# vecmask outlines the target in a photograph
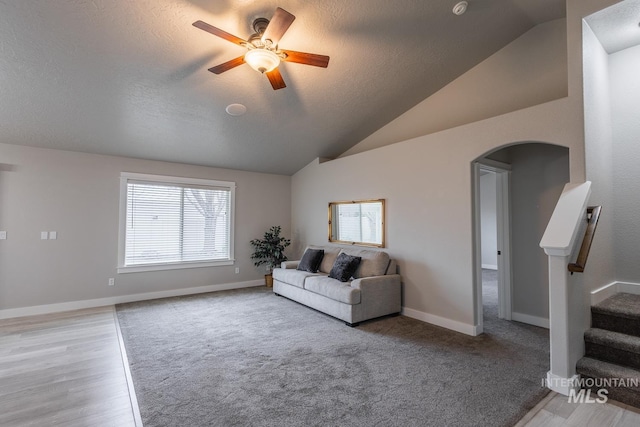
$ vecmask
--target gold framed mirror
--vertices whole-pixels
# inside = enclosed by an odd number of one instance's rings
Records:
[[[329,242],[356,245],[378,247],[385,247],[385,199],[373,199],[369,200],[329,202],[328,214],[329,218],[328,227]]]

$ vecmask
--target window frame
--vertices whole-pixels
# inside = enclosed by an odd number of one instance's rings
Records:
[[[118,256],[117,273],[129,273],[181,269],[224,266],[233,265],[235,261],[234,251],[235,215],[235,197],[236,183],[234,182],[172,176],[146,174],[126,172],[122,172],[120,176],[120,190]],[[228,189],[229,193],[229,257],[225,259],[212,261],[185,261],[162,263],[147,264],[125,265],[128,186],[129,181],[145,181],[155,184],[177,184],[185,186],[216,187]]]
[[[329,202],[328,209],[328,241],[332,243],[353,245],[369,247],[384,248],[386,243],[386,225],[385,218],[386,212],[385,203],[385,199],[364,199],[366,200],[345,201]],[[339,217],[336,215],[338,206],[343,205],[376,204],[381,204],[380,228],[381,234],[380,243],[341,240],[338,235],[339,223]]]

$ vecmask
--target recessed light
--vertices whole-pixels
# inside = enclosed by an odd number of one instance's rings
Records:
[[[453,13],[458,16],[464,14],[466,11],[468,6],[468,2],[466,1],[460,1],[460,2],[456,4],[453,8]]]
[[[239,104],[235,103],[227,106],[225,110],[229,115],[234,116],[240,116],[246,113],[247,109],[243,104]]]

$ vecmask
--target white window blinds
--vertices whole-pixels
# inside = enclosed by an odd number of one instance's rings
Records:
[[[357,242],[377,244],[382,242],[382,205],[379,203],[368,203],[343,204],[337,205],[338,240],[350,242]]]
[[[126,193],[124,225],[121,230],[124,235],[124,253],[121,257],[121,267],[149,265],[173,265],[177,264],[228,261],[232,261],[232,208],[234,184],[215,181],[181,179],[169,177],[157,177],[158,181],[150,179],[138,179],[128,176],[124,178],[123,189]],[[166,182],[167,178],[171,178],[171,182]]]

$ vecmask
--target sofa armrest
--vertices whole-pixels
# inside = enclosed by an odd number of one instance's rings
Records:
[[[351,282],[351,286],[360,290],[364,293],[373,291],[374,292],[389,288],[394,290],[400,288],[401,284],[401,276],[398,274],[387,274],[389,275],[367,277],[356,279]]]
[[[371,319],[375,317],[385,316],[389,314],[400,313],[402,310],[402,277],[398,274],[388,274],[384,276],[365,277],[351,281],[351,286],[360,289],[360,302],[362,309],[363,319]]]
[[[285,261],[281,263],[281,268],[286,269],[295,269],[298,267],[300,260],[295,260],[297,261]]]
[[[388,274],[390,275],[367,277],[358,279],[351,281],[351,286],[361,290],[361,300],[362,314],[364,319],[373,318],[401,312],[402,288],[401,276],[397,274]]]

